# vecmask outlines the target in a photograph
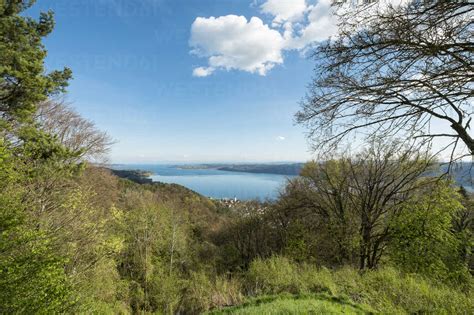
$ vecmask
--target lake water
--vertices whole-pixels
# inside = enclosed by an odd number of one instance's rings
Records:
[[[153,173],[151,177],[155,182],[174,183],[184,186],[205,196],[216,198],[236,198],[240,200],[246,200],[257,199],[261,200],[277,198],[279,190],[283,188],[288,178],[293,176],[270,174],[261,174],[221,171],[213,169],[184,169],[171,165],[158,165],[129,164],[125,165],[114,165],[113,168],[118,169],[135,169],[149,171]]]

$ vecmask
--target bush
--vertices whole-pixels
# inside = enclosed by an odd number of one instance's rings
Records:
[[[241,290],[241,286],[238,281],[231,279],[230,280],[220,277],[218,277],[211,281],[208,275],[203,272],[196,272],[192,274],[188,283],[188,288],[183,298],[182,310],[187,313],[197,314],[214,308],[218,308],[235,305],[243,301],[243,297]]]
[[[361,285],[359,289],[363,292],[363,299],[377,310],[384,311],[390,311],[414,313],[434,313],[442,311],[451,314],[457,314],[472,313],[474,308],[472,296],[467,295],[455,289],[439,283],[432,283],[421,276],[415,275],[405,275],[391,268],[368,272],[361,277]]]
[[[265,260],[257,259],[252,262],[246,275],[246,289],[251,295],[264,294],[278,294],[284,292],[292,293],[295,294],[308,291],[303,287],[304,283],[301,283],[298,274],[297,266],[288,259],[283,257],[274,256]]]
[[[453,223],[455,218],[464,209],[459,199],[459,194],[447,183],[441,182],[429,191],[419,195],[413,200],[404,204],[403,209],[390,225],[392,236],[388,245],[388,252],[391,262],[400,269],[408,273],[415,273],[458,286],[468,286],[470,281],[469,272],[461,254],[462,250],[462,242],[459,236],[454,231]]]
[[[318,269],[317,267],[310,265],[305,264],[300,267],[300,271],[298,273],[300,280],[303,285],[301,287],[306,289],[310,292],[323,292],[328,293],[334,296],[338,294],[338,290],[337,286],[334,281],[332,272],[329,269],[325,268]]]
[[[148,296],[145,296],[145,303],[146,303],[150,302],[151,310],[157,310],[167,314],[174,314],[178,310],[182,297],[183,291],[186,286],[186,281],[175,272],[169,273],[164,270],[160,270],[153,274],[149,289]],[[150,309],[146,304],[145,305],[145,310]]]
[[[246,276],[246,288],[249,294],[253,295],[258,294],[277,294],[285,292],[295,294],[302,294],[312,292],[326,292],[332,294],[337,294],[337,288],[332,278],[331,272],[327,268],[318,269],[317,267],[307,264],[299,265],[284,257],[274,256],[265,260],[257,259],[252,262]]]
[[[238,280],[234,279],[226,279],[221,277],[217,277],[215,281],[214,290],[212,294],[212,307],[219,307],[235,305],[239,304],[243,299],[241,284]]]
[[[79,313],[106,314],[126,314],[130,313],[129,284],[126,280],[121,280],[116,268],[114,260],[105,258],[98,262],[95,267],[86,272],[77,280],[78,284],[75,288],[75,290],[79,303],[80,308],[76,311]],[[94,282],[89,280],[94,278]]]
[[[185,295],[183,299],[183,304],[182,308],[187,311],[196,314],[210,309],[212,303],[211,298],[213,288],[210,280],[207,275],[203,272],[196,272],[191,275]]]

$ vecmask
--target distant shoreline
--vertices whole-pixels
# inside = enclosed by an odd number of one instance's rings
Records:
[[[153,182],[152,178],[150,178],[153,174],[153,172],[142,170],[119,170],[111,168],[106,168],[109,170],[115,175],[121,178],[127,179],[137,183],[140,184],[148,184],[153,183]]]
[[[200,164],[178,165],[174,165],[175,168],[180,169],[186,170],[187,169],[191,170],[204,169],[213,169],[222,171],[247,173],[266,174],[297,176],[299,175],[305,163],[289,163],[287,164]]]
[[[169,167],[181,170],[212,170],[241,173],[278,175],[291,176],[298,176],[305,163],[297,162],[292,163],[215,163],[183,164],[161,164],[157,163],[156,165],[166,165]],[[132,179],[133,181],[143,183],[152,183],[154,179],[150,178],[155,173],[146,169],[146,164],[112,164],[108,167],[114,173],[120,177]],[[464,186],[470,193],[474,192],[474,168],[471,168],[470,162],[461,162],[453,170],[452,177],[458,186]],[[447,165],[443,163],[439,163],[439,171],[442,172],[446,171]],[[114,166],[120,166],[120,169],[114,168]],[[430,174],[435,176],[436,171]]]

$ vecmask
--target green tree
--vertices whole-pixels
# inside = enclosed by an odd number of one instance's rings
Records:
[[[148,311],[162,311],[170,314],[175,313],[182,297],[182,292],[184,288],[185,273],[192,268],[190,256],[192,252],[188,249],[189,241],[189,225],[185,213],[166,204],[158,203],[154,194],[139,186],[136,190],[127,190],[123,193],[124,205],[123,203],[124,212],[121,233],[124,237],[124,246],[121,253],[119,270],[123,278],[130,282],[130,302],[133,312]]]
[[[293,230],[288,226],[305,224],[305,231],[312,233],[315,242],[308,243],[313,251],[312,255],[328,265],[358,264],[360,269],[369,269],[376,268],[385,252],[386,245],[391,233],[389,223],[402,211],[404,203],[411,199],[427,183],[418,180],[430,164],[423,154],[407,150],[395,143],[375,143],[361,154],[354,157],[344,157],[340,159],[321,162],[309,162],[301,172],[301,176],[289,184],[288,192],[279,203],[289,205],[293,213],[288,218],[289,224],[282,225],[289,231]],[[280,213],[287,211],[280,206]],[[287,244],[291,243],[287,236]],[[298,240],[302,238],[296,234]],[[310,240],[307,236],[304,240]]]
[[[463,210],[459,211],[456,215],[453,222],[454,226],[454,230],[461,243],[460,258],[468,264],[471,274],[474,274],[474,254],[473,256],[474,248],[474,196],[471,192],[470,194],[462,185],[459,190],[461,197],[461,202],[464,206]]]
[[[444,280],[453,280],[458,281],[467,279],[467,270],[465,262],[459,254],[462,243],[453,228],[453,220],[465,209],[460,202],[460,197],[452,187],[447,182],[440,182],[421,192],[414,198],[403,205],[403,211],[391,222],[390,227],[392,236],[389,245],[389,256],[396,265],[405,271],[422,274]]]
[[[65,272],[63,267],[66,262],[65,257],[58,255],[54,248],[54,243],[43,228],[35,226],[28,215],[30,205],[27,201],[28,192],[24,185],[24,174],[17,170],[16,160],[5,146],[4,142],[0,138],[0,288],[0,313],[36,313],[63,312],[72,306],[70,290]]]
[[[65,312],[73,303],[68,276],[64,267],[70,258],[58,249],[58,237],[44,220],[54,197],[50,192],[56,192],[61,184],[49,179],[65,178],[69,180],[81,166],[69,163],[77,154],[59,144],[54,137],[38,129],[35,123],[33,115],[39,102],[64,91],[71,74],[69,69],[45,73],[44,62],[46,52],[41,40],[52,31],[54,24],[52,12],[41,13],[38,20],[24,16],[24,12],[36,1],[0,0],[0,178],[0,284],[0,313],[50,313]],[[56,189],[50,189],[53,182]]]
[[[248,269],[251,261],[257,258],[265,258],[270,256],[278,247],[279,240],[278,236],[274,233],[276,229],[273,228],[273,218],[268,217],[265,212],[269,209],[269,206],[263,203],[251,201],[235,205],[227,216],[228,221],[222,224],[221,228],[213,235],[213,243],[219,247],[218,267],[221,270],[236,272]]]
[[[23,121],[28,120],[35,111],[37,104],[50,96],[63,92],[72,74],[70,69],[66,68],[61,71],[55,71],[45,74],[44,61],[47,53],[42,43],[42,39],[52,31],[54,26],[53,12],[40,13],[39,21],[20,14],[34,4],[35,0],[0,0],[0,56],[2,56],[0,64],[0,113],[5,121],[18,120]]]

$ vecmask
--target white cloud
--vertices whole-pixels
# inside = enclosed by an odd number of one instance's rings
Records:
[[[215,69],[211,67],[198,67],[194,69],[193,70],[193,76],[198,77],[205,77],[210,75],[213,73]]]
[[[305,0],[269,0],[262,4],[260,8],[263,13],[272,15],[274,17],[273,22],[276,24],[280,24],[288,21],[291,22],[295,22],[301,20],[304,16],[304,14],[307,9],[307,5]]]
[[[263,23],[261,19],[257,17],[253,17],[248,21],[244,16],[228,15],[226,16],[205,18],[199,17],[194,21],[191,30],[190,46],[193,48],[192,53],[202,57],[208,58],[208,68],[201,67],[194,69],[194,75],[199,76],[205,76],[211,74],[214,70],[219,69],[231,70],[235,69],[264,75],[277,64],[283,63],[282,50],[284,46],[285,42],[281,34],[276,30],[272,29]]]
[[[193,75],[197,77],[206,77],[218,70],[238,70],[265,75],[275,66],[283,63],[283,56],[286,51],[305,51],[315,43],[325,40],[336,35],[338,30],[337,21],[332,12],[331,0],[318,0],[316,4],[308,5],[309,0],[266,0],[260,7],[261,13],[271,15],[274,23],[270,26],[266,24],[258,17],[253,17],[248,20],[243,16],[230,15],[218,17],[197,17],[191,27],[191,37],[189,43],[192,48],[191,52],[199,57],[207,59],[207,66],[201,66],[193,69]]]
[[[305,49],[308,45],[328,39],[328,38],[336,35],[338,31],[337,20],[333,13],[333,9],[331,6],[331,0],[319,0],[317,4],[309,8],[307,17],[308,23],[299,30],[298,35],[291,39],[288,44],[288,48],[299,49]]]
[[[276,139],[278,141],[284,141],[286,138],[283,136],[277,136]]]

